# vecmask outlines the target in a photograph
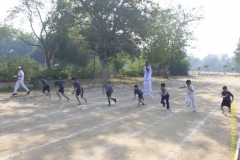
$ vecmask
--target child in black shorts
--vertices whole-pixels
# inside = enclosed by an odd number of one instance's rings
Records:
[[[105,93],[106,93],[109,105],[110,107],[110,100],[113,100],[116,104],[117,99],[116,101],[116,98],[112,98],[112,92],[114,92],[112,86],[111,87],[110,82],[107,82],[106,89],[105,88]]]
[[[81,95],[81,99],[82,97],[85,101],[86,103],[87,101],[83,96],[84,89],[83,88],[79,81],[78,80],[77,82],[75,77],[71,77],[73,78],[71,79],[73,83],[74,89],[75,90],[71,93],[74,94],[76,90],[76,97],[79,103],[79,105],[81,105],[80,98],[79,100],[79,95]]]
[[[229,108],[229,112],[231,113],[231,103],[233,102],[234,98],[233,94],[231,92],[227,91],[227,86],[225,86],[221,89],[223,89],[222,96],[221,96],[223,99],[221,105],[221,109],[223,112],[222,113],[223,115],[225,111],[224,111],[223,107],[226,106]],[[231,98],[232,96],[232,100]]]
[[[47,97],[48,95],[50,100],[51,99],[50,90],[50,86],[49,85],[45,79],[45,77],[40,77],[43,87],[42,92],[44,95],[45,93]],[[46,94],[45,92],[47,89],[48,93]]]
[[[55,82],[54,84],[55,88],[57,85],[59,88],[58,92],[56,92],[59,98],[59,102],[61,100],[60,93],[66,98],[67,98],[67,101],[71,100],[64,94],[64,83],[70,84],[64,80],[59,80],[59,78],[57,77],[54,78]]]
[[[161,88],[161,92],[158,93],[161,95],[161,102],[159,103],[163,104],[163,106],[164,108],[166,103],[167,105],[167,110],[171,109],[170,108],[169,101],[169,97],[170,97],[168,92],[165,87],[166,86],[165,83],[162,83],[161,86],[160,90]],[[164,102],[165,100],[166,102],[167,103]]]
[[[138,96],[138,106],[139,108],[140,104],[141,101],[142,105],[145,105],[143,101],[144,100],[143,93],[139,88],[138,90],[138,85],[134,85],[134,100],[136,97],[136,93]]]

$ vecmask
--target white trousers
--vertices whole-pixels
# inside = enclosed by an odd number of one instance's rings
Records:
[[[150,98],[153,98],[152,88],[152,84],[151,80],[149,81],[144,81],[144,95],[143,93],[144,97],[146,93],[146,90],[148,90]]]
[[[20,85],[28,92],[29,90],[25,85],[23,81],[24,80],[19,80],[15,83],[14,92],[15,93],[17,93],[17,91]]]
[[[196,107],[195,94],[191,95],[189,95],[187,94],[185,98],[185,104],[186,102],[187,106],[190,106],[192,103],[193,109],[193,111],[196,111]]]

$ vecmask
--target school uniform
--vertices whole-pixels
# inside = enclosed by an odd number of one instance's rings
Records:
[[[186,92],[185,103],[186,103],[188,107],[192,104],[193,108],[193,111],[196,111],[196,106],[195,95],[194,88],[191,84],[189,87],[191,90],[189,90],[187,85],[186,86]],[[192,93],[191,89],[192,90],[194,91]]]
[[[135,96],[137,94],[139,99],[143,99],[143,92],[139,89],[138,89],[134,90],[134,92]]]
[[[162,103],[165,107],[165,102],[164,102],[166,99],[167,109],[169,109],[170,108],[169,101],[170,96],[167,90],[164,88],[165,89],[161,89],[161,93],[164,95],[161,95],[161,105]]]
[[[47,89],[48,92],[50,92],[50,87],[46,80],[42,80],[43,88],[42,90],[44,93]]]
[[[64,94],[64,85],[65,81],[63,80],[59,80],[54,83],[55,87],[58,86],[59,88],[58,92],[59,92],[63,94]]]
[[[152,83],[151,79],[152,73],[152,69],[149,67],[148,66],[149,70],[148,72],[147,69],[146,70],[144,66],[144,92],[143,96],[145,96],[146,92],[146,90],[148,90],[150,98],[153,98],[152,87]]]
[[[14,93],[12,94],[17,94],[17,91],[20,86],[20,85],[29,93],[30,92],[28,88],[25,86],[24,81],[24,72],[21,70],[19,70],[18,73],[18,80],[16,81],[14,89]]]
[[[113,91],[114,92],[113,88],[111,87],[113,86],[108,85],[110,86],[106,86],[105,92],[108,98],[109,97],[110,97]]]
[[[233,94],[231,92],[227,91],[226,92],[222,92],[222,96],[226,96],[228,93],[228,96],[224,98],[223,99],[221,105],[222,106],[227,106],[229,109],[231,106],[231,101],[230,97],[233,97]]]
[[[84,90],[82,86],[82,92],[81,89],[81,85],[79,81],[77,81],[73,82],[74,89],[75,87],[76,89],[76,96],[79,96],[81,92],[81,97],[83,97],[83,94]]]

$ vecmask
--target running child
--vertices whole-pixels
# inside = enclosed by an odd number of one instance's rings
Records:
[[[60,94],[61,92],[62,96],[65,96],[63,97],[67,98],[67,103],[70,99],[64,94],[64,83],[70,84],[64,80],[59,80],[59,78],[57,77],[54,78],[55,82],[54,84],[55,88],[57,85],[59,88],[58,92],[56,92],[59,98],[59,102],[61,99]]]
[[[170,109],[169,100],[170,95],[169,94],[165,87],[166,86],[165,83],[162,83],[161,86],[160,90],[161,88],[161,92],[158,93],[161,95],[161,102],[159,103],[163,104],[163,107],[165,107],[165,104],[167,104],[167,110],[169,110]],[[166,100],[166,103],[164,101]]]
[[[107,82],[105,93],[106,93],[109,105],[110,107],[111,103],[110,105],[110,100],[113,100],[116,104],[117,99],[116,101],[116,98],[112,98],[111,95],[112,97],[112,92],[114,92],[112,86],[111,87],[110,82]]]
[[[86,103],[87,101],[83,96],[84,90],[82,86],[78,80],[77,82],[75,77],[71,77],[73,78],[71,79],[73,83],[74,89],[75,90],[71,93],[74,94],[76,90],[76,97],[79,103],[79,105],[81,105],[80,98],[79,100],[79,95],[81,95],[81,98],[85,100]]]
[[[186,103],[188,107],[192,104],[193,108],[193,112],[196,112],[196,108],[195,97],[194,87],[191,85],[191,81],[189,80],[186,81],[186,86],[180,87],[181,88],[186,88],[186,92],[185,103]]]
[[[140,104],[141,101],[142,105],[145,105],[143,101],[144,100],[143,93],[139,88],[138,90],[138,85],[134,85],[134,100],[136,97],[136,93],[138,96],[138,106],[139,108]]]
[[[50,91],[50,87],[45,78],[46,77],[41,76],[43,77],[40,77],[43,87],[42,92],[43,94],[47,94],[45,95],[50,97],[48,98],[51,99]],[[48,93],[45,93],[45,92],[47,89]]]
[[[223,107],[226,106],[229,108],[229,112],[231,113],[231,103],[233,102],[234,98],[233,94],[231,92],[227,91],[227,86],[225,86],[221,89],[223,89],[222,96],[221,96],[223,99],[221,105],[221,109],[223,112],[222,113],[223,115],[225,111],[224,111]]]

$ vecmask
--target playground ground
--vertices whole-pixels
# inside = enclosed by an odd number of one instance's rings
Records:
[[[219,77],[201,76],[199,77],[190,77],[196,92],[197,112],[192,112],[192,107],[187,107],[184,103],[185,89],[179,89],[179,87],[184,85],[187,77],[178,77],[167,79],[155,78],[153,84],[154,99],[150,99],[148,95],[145,99],[146,105],[137,107],[137,100],[133,100],[133,83],[120,85],[119,83],[113,84],[114,92],[113,96],[117,98],[117,103],[110,106],[107,105],[106,95],[102,94],[102,88],[96,87],[89,89],[85,89],[85,96],[88,100],[87,104],[82,100],[82,106],[78,106],[75,96],[71,94],[71,90],[67,89],[66,94],[72,99],[68,102],[63,98],[60,102],[55,92],[58,89],[52,87],[52,100],[39,92],[34,91],[26,97],[25,92],[20,92],[17,97],[12,97],[10,93],[0,93],[0,160],[6,159],[17,160],[108,160],[141,160],[145,159],[154,160],[227,160],[232,158],[234,153],[231,148],[235,149],[239,131],[240,113],[239,104],[240,106],[240,84],[239,77],[231,77],[227,76]],[[220,107],[221,99],[220,94],[224,85],[227,85],[229,90],[234,94],[235,98],[234,102],[235,108],[233,115],[235,120],[227,111],[225,107],[226,115],[221,114]],[[170,94],[170,101],[171,111],[167,111],[160,103],[159,87],[162,82],[166,83],[166,87]],[[142,84],[138,82],[140,89],[143,89]]]

